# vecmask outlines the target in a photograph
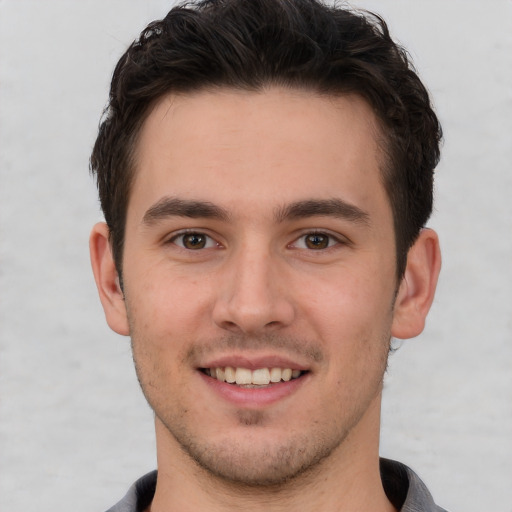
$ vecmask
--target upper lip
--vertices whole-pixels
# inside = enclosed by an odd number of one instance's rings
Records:
[[[261,368],[287,368],[305,371],[310,369],[309,365],[296,361],[286,356],[278,355],[256,355],[252,356],[239,354],[241,355],[225,355],[214,358],[199,364],[198,368],[223,368],[228,366],[235,368],[246,368],[251,370],[255,370]]]

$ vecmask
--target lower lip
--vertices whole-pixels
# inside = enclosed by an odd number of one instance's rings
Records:
[[[198,372],[205,384],[223,399],[239,407],[252,408],[258,408],[270,405],[284,399],[297,391],[309,378],[309,373],[304,374],[298,378],[285,382],[281,382],[273,384],[267,387],[257,388],[244,388],[236,385],[223,382],[208,376],[199,370]]]

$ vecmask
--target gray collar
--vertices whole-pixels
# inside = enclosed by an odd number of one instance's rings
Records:
[[[381,477],[387,497],[400,512],[447,512],[435,504],[431,494],[418,476],[408,467],[398,462],[387,459],[380,459],[380,465]],[[123,499],[106,512],[142,512],[148,507],[152,500],[155,492],[157,477],[156,470],[145,475],[132,485]]]

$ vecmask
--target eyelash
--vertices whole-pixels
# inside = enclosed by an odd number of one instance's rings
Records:
[[[321,252],[331,248],[337,245],[346,245],[349,243],[338,236],[322,231],[309,231],[302,234],[286,247],[293,249],[308,250],[315,252]],[[186,230],[172,236],[167,242],[174,244],[184,250],[191,251],[207,249],[215,247],[222,247],[222,245],[209,235],[201,231],[191,230]],[[187,236],[195,235],[198,239],[204,238],[204,246],[195,248],[186,247],[183,239]],[[327,243],[326,247],[308,247],[307,237],[311,237],[311,242],[313,237],[322,238],[326,239]],[[303,247],[298,247],[301,240],[303,243]],[[176,243],[180,238],[183,243]],[[201,244],[200,239],[197,243]]]
[[[337,245],[347,245],[348,242],[340,237],[324,231],[309,231],[302,234],[292,242],[289,246],[291,248],[295,248],[305,250],[309,250],[313,252],[321,252],[332,248]],[[307,237],[314,237],[323,238],[327,239],[327,247],[307,247]],[[302,247],[297,247],[301,240],[304,246]]]
[[[168,242],[176,245],[182,249],[192,251],[196,250],[200,250],[214,247],[215,246],[220,248],[221,244],[215,241],[212,237],[205,233],[201,231],[191,230],[186,230],[172,236],[168,241]],[[185,247],[183,240],[185,236],[192,236],[194,235],[199,238],[203,237],[207,241],[205,242],[206,246],[204,247],[200,247],[197,249],[193,249]],[[182,244],[177,243],[178,239],[182,239]]]

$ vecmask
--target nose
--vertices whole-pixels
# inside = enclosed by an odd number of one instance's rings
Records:
[[[295,311],[291,298],[291,293],[287,277],[286,271],[277,259],[272,257],[270,251],[260,250],[252,250],[242,248],[226,262],[226,266],[222,275],[213,311],[213,320],[221,328],[227,331],[254,335],[282,329],[293,323]]]

